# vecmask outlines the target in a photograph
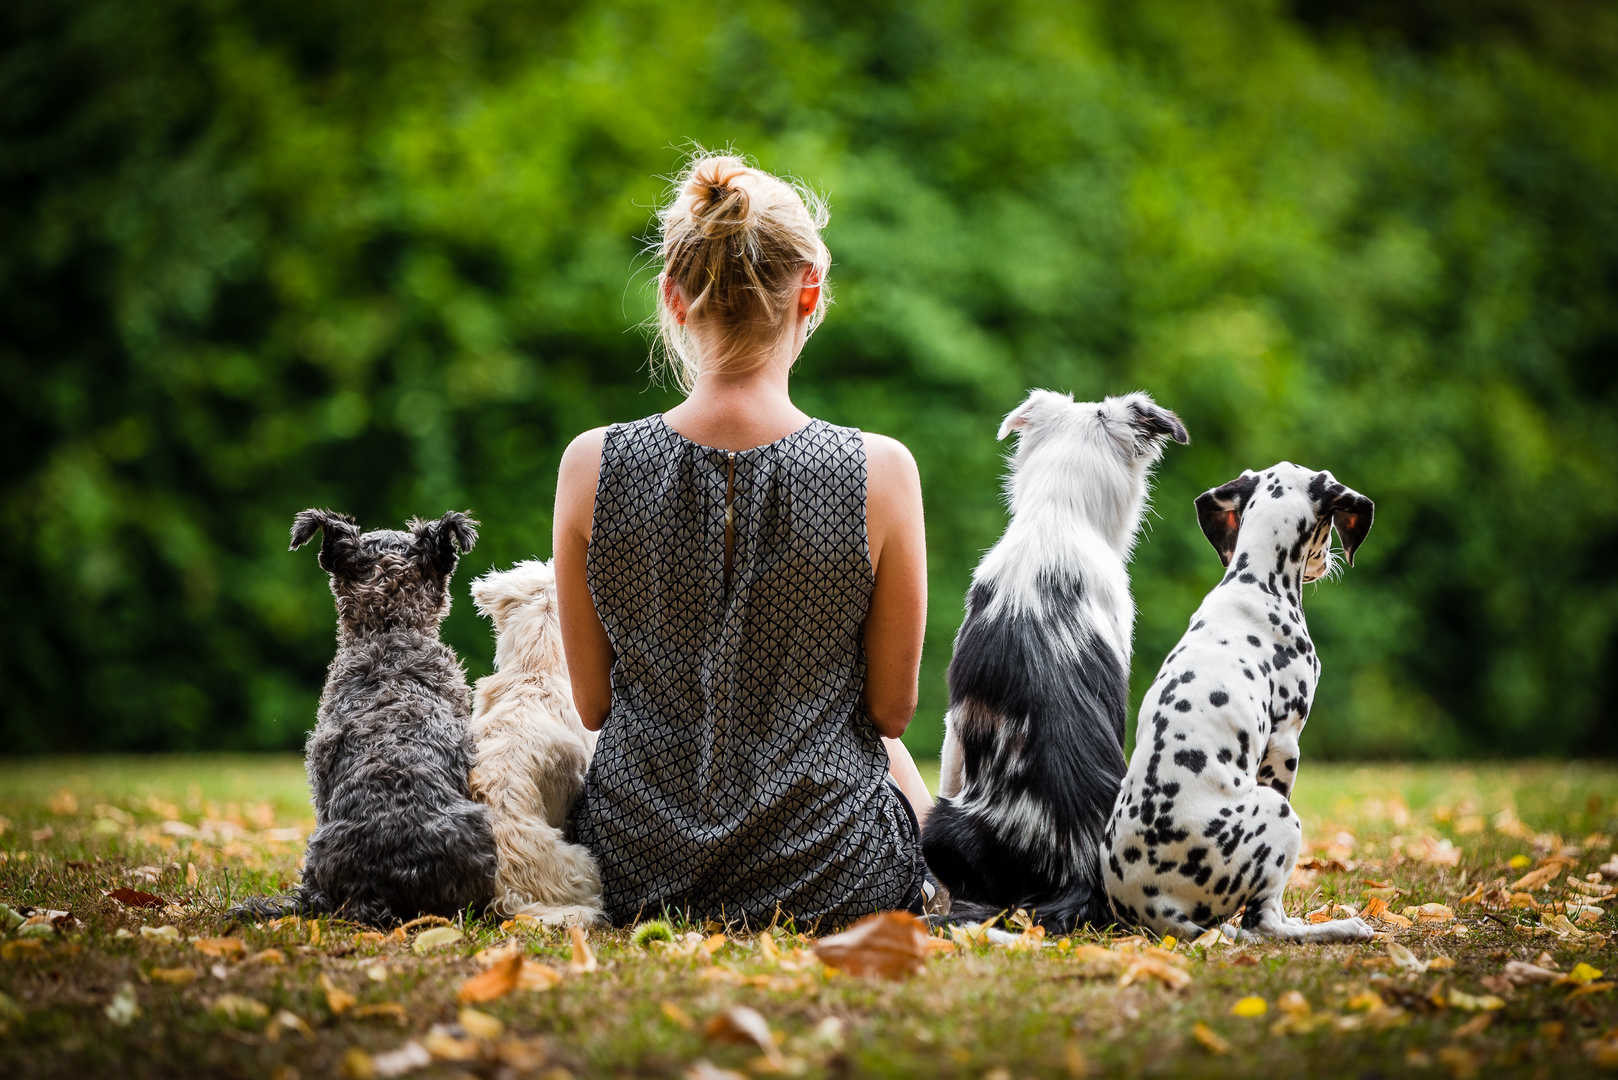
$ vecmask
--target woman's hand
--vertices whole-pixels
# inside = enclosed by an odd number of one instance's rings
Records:
[[[868,714],[882,736],[898,740],[911,721],[917,704],[919,670],[925,626],[927,598],[925,531],[919,473],[913,457],[902,443],[888,437],[866,433],[864,437],[867,467],[867,533],[875,584],[864,626],[864,643],[867,661],[865,700]]]
[[[610,710],[612,649],[595,607],[586,576],[588,552],[605,430],[599,427],[577,436],[564,452],[559,470],[553,526],[553,564],[558,596],[560,624],[576,709],[586,730],[600,731]]]

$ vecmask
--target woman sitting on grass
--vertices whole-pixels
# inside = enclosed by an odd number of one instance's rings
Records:
[[[818,199],[731,156],[695,159],[661,213],[660,335],[665,354],[688,397],[665,414],[585,432],[563,454],[558,485],[554,545],[560,612],[575,701],[585,726],[601,733],[578,814],[578,836],[600,860],[606,910],[619,923],[669,910],[703,918],[768,922],[779,911],[803,921],[922,906],[925,887],[918,828],[932,802],[911,758],[898,740],[914,712],[926,605],[924,526],[917,466],[900,442],[809,418],[789,399],[789,370],[825,311],[829,253],[819,235],[827,214]]]

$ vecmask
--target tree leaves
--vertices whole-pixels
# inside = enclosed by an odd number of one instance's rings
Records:
[[[905,912],[890,912],[864,917],[842,933],[821,939],[814,946],[814,953],[826,965],[855,975],[887,979],[903,979],[923,969],[929,952],[927,931],[919,920]]]

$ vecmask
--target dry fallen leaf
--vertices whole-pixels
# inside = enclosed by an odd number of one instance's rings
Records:
[[[1564,866],[1559,860],[1531,871],[1520,878],[1509,887],[1513,890],[1530,891],[1549,886],[1552,882],[1562,874]]]
[[[214,999],[210,1007],[211,1011],[238,1023],[258,1022],[264,1019],[270,1014],[267,1006],[253,998],[236,994],[224,994]]]
[[[696,1022],[683,1010],[672,1002],[664,1001],[660,1007],[664,1016],[678,1026],[687,1030],[693,1030]]]
[[[1290,1017],[1308,1016],[1312,1011],[1308,1001],[1301,993],[1295,990],[1289,990],[1281,995],[1276,1004],[1278,1010]]]
[[[1147,978],[1156,979],[1172,990],[1181,990],[1192,981],[1191,974],[1162,956],[1147,954],[1131,960],[1118,981],[1120,988]],[[1162,950],[1153,949],[1149,953],[1162,953]]]
[[[283,1009],[277,1012],[270,1022],[265,1031],[266,1040],[275,1043],[283,1032],[290,1032],[298,1034],[307,1041],[313,1038],[313,1033],[308,1024],[291,1011]]]
[[[452,1033],[453,1029],[448,1029],[436,1024],[422,1040],[422,1044],[435,1059],[459,1062],[477,1060],[482,1054],[482,1047],[475,1038],[460,1038]]]
[[[1560,977],[1559,982],[1565,984],[1580,984],[1589,983],[1599,979],[1603,971],[1595,968],[1586,962],[1579,962],[1564,976]]]
[[[1265,1015],[1268,1010],[1268,1005],[1264,998],[1256,996],[1247,996],[1234,1003],[1229,1014],[1244,1018],[1257,1018]]]
[[[196,950],[204,955],[217,958],[239,957],[245,953],[245,945],[241,939],[230,937],[195,938],[193,945]]]
[[[166,906],[166,902],[160,897],[150,893],[125,887],[121,887],[107,892],[107,896],[125,906],[146,909],[160,909]]]
[[[699,1059],[686,1069],[683,1075],[685,1080],[749,1080],[745,1074],[732,1070],[721,1068],[704,1059]]]
[[[198,969],[189,967],[180,967],[178,968],[154,968],[150,973],[151,978],[158,981],[179,985],[185,985],[200,977],[201,973]]]
[[[597,961],[587,942],[585,932],[578,925],[568,927],[572,946],[572,955],[568,969],[575,975],[597,971],[598,967]]]
[[[548,991],[562,981],[563,975],[553,967],[530,959],[525,960],[519,975],[518,988],[523,990]]]
[[[418,955],[424,955],[432,949],[460,941],[464,935],[460,930],[452,926],[440,925],[424,931],[416,937],[412,944],[412,950]]]
[[[759,1013],[746,1006],[734,1005],[710,1018],[704,1027],[704,1035],[708,1040],[735,1043],[751,1043],[757,1046],[773,1070],[780,1070],[786,1063],[776,1044],[767,1023]]]
[[[1493,1011],[1504,1007],[1505,1002],[1500,998],[1491,994],[1476,996],[1457,990],[1451,989],[1447,996],[1447,1002],[1451,1007],[1468,1011]]]
[[[502,962],[514,956],[522,956],[524,952],[523,946],[518,942],[512,941],[502,945],[485,948],[473,954],[473,960],[481,966],[487,968]]]
[[[1457,1040],[1468,1038],[1480,1034],[1489,1027],[1494,1018],[1491,1011],[1484,1011],[1457,1027],[1452,1033],[1452,1038]]]
[[[457,1001],[464,1003],[481,1003],[497,999],[510,993],[517,988],[524,963],[524,957],[518,952],[499,961],[480,974],[469,979],[462,983],[457,993]]]
[[[1389,909],[1385,900],[1379,897],[1372,897],[1363,908],[1362,916],[1367,919],[1378,919],[1385,915]]]
[[[377,1075],[372,1057],[359,1047],[350,1047],[339,1061],[338,1071],[343,1080],[370,1080]]]
[[[340,1016],[356,1004],[357,998],[352,994],[336,986],[327,974],[321,973],[319,981],[320,985],[324,992],[328,1006],[334,1015]]]
[[[873,976],[886,979],[901,979],[922,970],[929,951],[927,930],[919,920],[906,912],[888,912],[865,917],[840,934],[824,938],[815,944],[814,953],[826,965],[857,976]]]
[[[1419,959],[1406,947],[1396,942],[1389,941],[1386,946],[1387,953],[1397,967],[1404,970],[1420,973],[1427,971],[1428,965]]]
[[[1435,903],[1428,903],[1407,911],[1403,914],[1414,918],[1420,924],[1450,921],[1455,919],[1454,911],[1446,905]]]
[[[171,925],[166,925],[157,927],[148,927],[144,926],[139,929],[142,937],[150,940],[171,941],[178,941],[180,936],[177,928]]]
[[[1196,1041],[1212,1054],[1219,1055],[1228,1055],[1231,1051],[1231,1045],[1224,1039],[1212,1031],[1205,1023],[1197,1022],[1192,1026],[1192,1034]]]
[[[474,1009],[464,1008],[459,1011],[457,1019],[463,1029],[473,1037],[491,1041],[500,1038],[505,1029],[503,1022],[492,1016]]]
[[[283,966],[286,962],[286,956],[281,950],[274,948],[269,948],[244,959],[241,963],[248,965]]]
[[[377,1018],[393,1020],[401,1026],[409,1026],[409,1015],[399,1002],[383,1002],[354,1006],[347,1014],[350,1019],[362,1019]]]

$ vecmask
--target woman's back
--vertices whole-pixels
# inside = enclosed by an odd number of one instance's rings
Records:
[[[866,460],[859,432],[815,421],[774,443],[734,453],[687,441],[658,416],[607,429],[589,546],[588,582],[614,653],[611,705],[579,815],[579,836],[601,859],[608,911],[619,921],[667,907],[769,921],[777,908],[800,918],[849,916],[910,903],[920,872],[914,823],[886,779],[889,762],[861,701],[865,673],[861,634],[874,582],[865,532]]]

